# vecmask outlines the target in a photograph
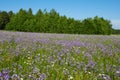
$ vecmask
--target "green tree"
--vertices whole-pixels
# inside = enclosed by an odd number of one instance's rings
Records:
[[[53,9],[52,9],[49,14],[49,31],[53,33],[54,32],[55,33],[57,29],[58,32],[58,28],[59,20],[58,22],[59,18],[59,14]]]
[[[96,25],[94,23],[92,18],[86,18],[88,19],[84,19],[82,22],[82,28],[83,32],[81,33],[86,34],[95,34],[96,32]]]
[[[36,31],[39,32],[43,32],[44,31],[43,27],[44,19],[43,20],[44,16],[44,15],[41,9],[39,9],[35,15],[36,22],[36,26],[34,27],[36,27]]]
[[[67,33],[68,29],[67,26],[68,28],[67,24],[68,26],[67,21],[68,23],[67,18],[66,16],[61,16],[60,18],[60,22],[59,25],[60,23],[59,28],[59,32],[62,33]]]
[[[10,21],[10,20],[8,13],[6,11],[2,11],[1,13],[0,11],[0,29],[3,29],[1,30],[5,29],[6,24]]]
[[[33,16],[32,10],[33,9],[29,8],[28,13],[29,16]]]
[[[24,31],[25,27],[23,24],[24,24],[24,23],[28,18],[28,16],[27,11],[26,11],[22,9],[20,9],[18,13],[12,17],[10,22],[7,24],[6,29],[11,30]]]
[[[8,14],[10,18],[14,15],[13,11],[9,11]]]
[[[8,18],[4,18],[3,15],[3,13],[1,17],[1,11],[0,14],[0,22],[1,20],[0,26],[1,28],[6,26],[6,29],[11,30],[19,31],[36,32],[41,32],[58,33],[64,33],[77,34],[75,33],[80,34],[106,34],[104,35],[109,34],[111,34],[113,30],[112,27],[111,22],[108,20],[103,19],[105,18],[101,18],[97,16],[96,16],[93,18],[88,18],[81,21],[80,20],[76,20],[73,18],[68,18],[64,15],[65,16],[60,16],[59,13],[58,13],[53,9],[49,11],[51,12],[47,12],[46,8],[43,12],[40,8],[38,11],[35,15],[33,13],[31,8],[30,7],[28,11],[21,9],[20,9],[18,13],[14,14],[12,11],[8,12]],[[2,24],[3,22],[5,23],[4,25]],[[10,17],[10,21],[9,23],[9,19]],[[6,20],[4,21],[3,18],[4,19]]]
[[[112,26],[109,20],[105,20],[104,18],[100,18],[97,16],[94,17],[94,22],[96,26],[97,29],[96,34],[111,34],[112,32]]]
[[[74,24],[74,33],[77,34],[82,34],[83,30],[82,32],[82,22],[80,20],[76,20]]]

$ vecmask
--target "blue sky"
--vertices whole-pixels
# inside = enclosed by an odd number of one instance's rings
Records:
[[[33,12],[36,13],[38,9],[43,9],[41,10],[47,9],[48,11],[52,9],[55,9],[58,13],[59,11],[60,15],[66,15],[67,17],[71,17],[77,19],[82,20],[89,17],[93,17],[97,15],[97,16],[102,17],[106,19],[111,20],[112,24],[113,24],[113,28],[118,29],[120,29],[120,0],[1,0],[0,3],[0,10],[3,11],[3,10],[8,11],[13,10],[11,11],[18,12],[20,8],[22,8],[28,10],[30,8],[32,8]]]

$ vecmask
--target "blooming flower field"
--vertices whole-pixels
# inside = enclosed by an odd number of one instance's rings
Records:
[[[0,31],[0,80],[120,80],[120,36],[114,35],[106,36],[108,35],[82,35],[62,34],[56,34],[38,33],[34,33],[14,32]]]

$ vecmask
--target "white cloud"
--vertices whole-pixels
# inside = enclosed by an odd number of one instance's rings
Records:
[[[120,20],[111,20],[112,26],[114,29],[120,29]]]

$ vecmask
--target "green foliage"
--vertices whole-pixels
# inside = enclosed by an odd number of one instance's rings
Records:
[[[83,30],[84,32],[82,33],[89,34],[106,34],[104,35],[109,34],[107,35],[111,34],[112,27],[110,26],[112,26],[109,20],[106,20],[102,18],[100,18],[97,16],[96,16],[92,19],[93,18],[88,18],[84,20],[83,19],[82,25],[83,23]]]
[[[113,29],[112,32],[112,34],[120,34],[120,29]]]
[[[96,24],[97,30],[97,34],[111,34],[112,32],[111,33],[112,27],[112,26],[109,20],[106,20],[102,18],[98,18],[98,16],[94,17],[94,19],[95,22],[94,23]],[[97,28],[97,26],[98,26],[98,27]]]
[[[8,14],[10,18],[14,15],[13,11],[9,11]]]
[[[31,32],[37,32],[54,33],[61,33],[78,34],[101,34],[108,35],[112,33],[112,26],[110,21],[100,17],[96,16],[93,18],[89,18],[83,20],[83,21],[72,19],[74,18],[68,18],[65,16],[60,16],[59,13],[58,13],[53,9],[49,11],[51,12],[47,12],[46,10],[43,11],[39,9],[37,13],[35,14],[32,13],[32,9],[30,7],[28,11],[21,9],[20,9],[18,13],[14,14],[11,10],[7,15],[8,15],[7,20],[10,18],[10,22],[8,21],[5,22],[5,24],[7,24],[5,29],[8,30],[20,31]],[[7,18],[3,18],[1,19],[5,19]],[[5,28],[5,25],[4,26]]]
[[[2,11],[1,13],[0,11],[0,29],[2,29],[3,30],[8,22],[9,22],[9,16],[7,12],[6,11]]]

